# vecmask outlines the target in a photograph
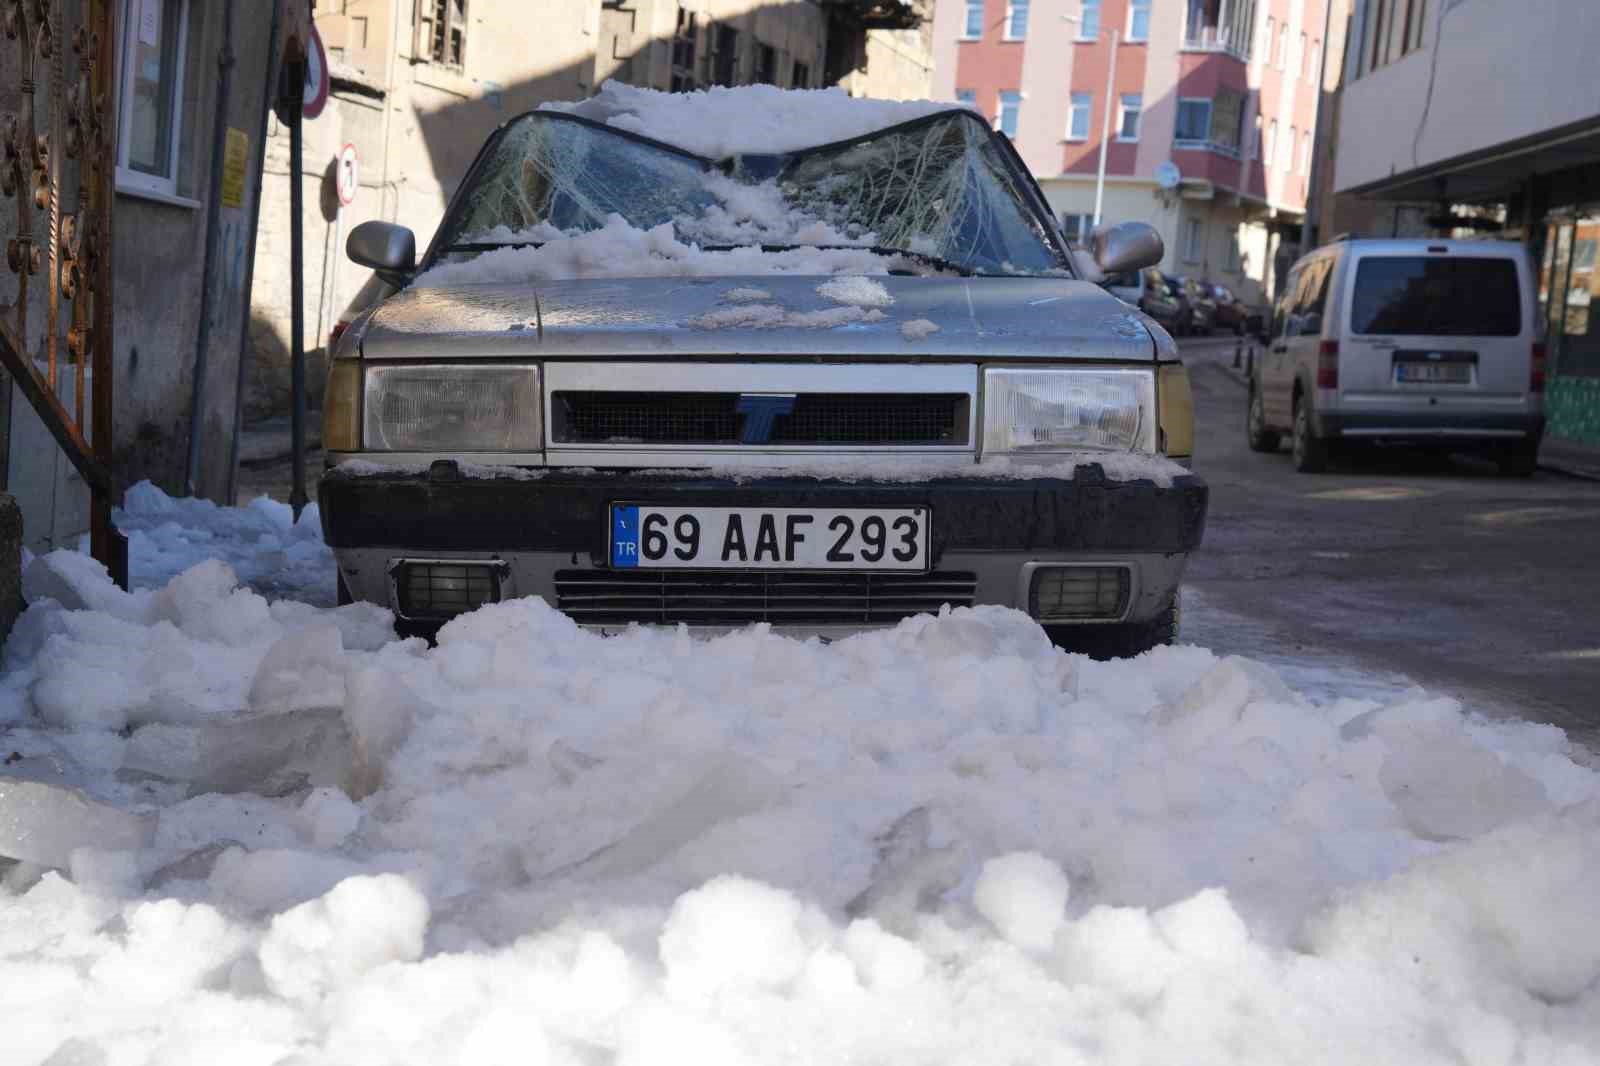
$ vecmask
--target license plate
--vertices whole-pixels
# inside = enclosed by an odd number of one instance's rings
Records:
[[[1396,381],[1406,383],[1428,383],[1469,384],[1471,380],[1471,365],[1466,363],[1421,363],[1401,362],[1395,364]]]
[[[761,508],[671,507],[616,502],[610,506],[609,558],[612,568],[859,570],[925,571],[929,567],[929,508]]]

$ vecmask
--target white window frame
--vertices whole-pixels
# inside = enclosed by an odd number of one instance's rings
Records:
[[[1274,59],[1273,50],[1275,46],[1275,40],[1276,20],[1272,15],[1267,15],[1263,24],[1263,32],[1265,39],[1258,50],[1263,67],[1272,65]]]
[[[966,0],[963,15],[964,20],[960,40],[981,40],[983,32],[983,21],[985,13],[985,0]],[[976,9],[978,13],[978,34],[970,33],[971,21],[970,15]]]
[[[1295,61],[1298,77],[1304,81],[1307,75],[1305,67],[1308,54],[1309,39],[1306,33],[1302,32],[1299,37]]]
[[[1136,94],[1120,94],[1117,119],[1116,140],[1120,143],[1135,143],[1139,142],[1142,125],[1142,93]],[[1130,110],[1134,115],[1134,133],[1130,136],[1124,135]],[[1138,102],[1132,109],[1127,105],[1130,99]]]
[[[1093,42],[1099,39],[1101,19],[1103,12],[1102,0],[1082,0],[1077,40],[1081,42]],[[1088,13],[1091,7],[1094,11],[1093,26],[1091,29]]]
[[[1266,167],[1270,168],[1277,165],[1278,132],[1279,126],[1278,120],[1274,118],[1269,123],[1265,148],[1263,154],[1263,160]]]
[[[150,175],[128,165],[129,138],[126,134],[132,119],[134,68],[128,57],[138,27],[133,8],[144,0],[122,0],[122,37],[118,61],[121,69],[117,135],[116,187],[118,191],[164,200],[186,206],[197,206],[197,201],[178,195],[177,182],[183,126],[183,85],[186,66],[186,50],[191,11],[189,0],[164,0],[165,3],[180,5],[177,19],[178,33],[174,57],[174,75],[170,102],[172,115],[167,176]],[[57,42],[57,47],[63,47],[65,42]]]
[[[1300,134],[1297,126],[1290,125],[1286,142],[1279,145],[1279,159],[1275,161],[1275,165],[1280,169],[1286,172],[1292,172],[1295,153]]]
[[[1313,40],[1310,63],[1310,69],[1307,78],[1315,83],[1320,76],[1321,60],[1321,40]]]
[[[1309,171],[1309,164],[1313,140],[1311,131],[1302,132],[1299,161],[1299,173],[1306,176]]]
[[[1000,91],[997,96],[997,108],[994,120],[994,129],[1005,134],[1003,121],[1008,97],[1014,98],[1017,132],[1020,132],[1020,110],[1024,98],[1020,90]],[[1015,140],[1016,132],[1005,135]]]
[[[1064,140],[1071,142],[1087,142],[1092,125],[1093,92],[1071,92],[1069,96],[1069,112]],[[1083,99],[1082,115],[1083,115],[1083,134],[1075,134],[1073,129],[1078,112],[1077,101],[1079,97]]]
[[[1124,39],[1128,42],[1140,43],[1147,42],[1149,38],[1149,25],[1153,16],[1152,9],[1154,0],[1129,0],[1126,27]],[[1145,14],[1146,30],[1143,35],[1136,35],[1134,29],[1134,18],[1137,8],[1142,8]]]
[[[1008,0],[1006,8],[1002,39],[1006,41],[1021,41],[1026,39],[1028,27],[1026,21],[1027,15],[1031,14],[1031,5],[1030,0]],[[1013,22],[1019,2],[1025,14],[1024,26],[1021,34],[1013,34],[1014,27]]]
[[[1184,219],[1182,262],[1197,264],[1203,262],[1204,250],[1204,225],[1203,220],[1192,217]]]
[[[1205,104],[1207,116],[1206,123],[1206,135],[1202,138],[1182,138],[1177,135],[1175,122],[1174,144],[1203,146],[1210,144],[1211,122],[1214,112],[1214,102],[1212,98],[1194,97],[1181,97],[1177,100],[1180,111],[1183,104]]]
[[[1279,38],[1276,51],[1277,59],[1276,65],[1279,72],[1286,71],[1290,40],[1290,28],[1287,21],[1279,27]]]

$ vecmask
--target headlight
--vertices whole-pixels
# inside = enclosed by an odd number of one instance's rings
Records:
[[[984,454],[1060,452],[1087,449],[1156,452],[1155,385],[1151,371],[1130,369],[1042,369],[991,368],[984,372]]]
[[[367,449],[385,451],[460,452],[529,452],[541,449],[540,411],[537,366],[502,366],[433,365],[368,367],[366,374],[363,410],[364,443]]]

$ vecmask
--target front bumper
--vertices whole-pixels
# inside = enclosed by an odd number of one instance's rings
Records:
[[[1185,474],[1166,487],[1147,481],[1111,482],[1095,467],[1079,467],[1071,479],[939,478],[912,482],[776,477],[733,478],[648,470],[595,471],[551,468],[469,477],[449,463],[429,473],[351,473],[336,468],[324,475],[318,490],[324,535],[334,550],[346,588],[354,598],[398,607],[394,573],[407,560],[495,561],[503,596],[538,595],[557,606],[579,578],[612,574],[607,564],[607,507],[614,500],[636,500],[677,507],[928,507],[931,511],[929,583],[950,579],[971,586],[971,602],[1028,609],[1028,580],[1037,563],[1095,564],[1125,568],[1130,579],[1125,612],[1106,621],[1140,622],[1158,616],[1181,580],[1184,561],[1203,536],[1208,490],[1201,478]],[[850,612],[831,619],[811,610],[800,623],[783,627],[816,632],[869,628],[872,619]],[[615,618],[598,628],[619,627]]]

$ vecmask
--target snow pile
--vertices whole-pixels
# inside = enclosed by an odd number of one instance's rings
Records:
[[[832,279],[817,286],[816,292],[828,299],[843,305],[865,308],[878,308],[890,306],[894,299],[882,283],[863,276],[845,276]]]
[[[776,274],[811,275],[886,273],[898,260],[864,250],[806,247],[769,252],[756,245],[709,252],[679,239],[672,222],[641,230],[613,213],[602,228],[549,240],[539,246],[496,249],[466,261],[440,263],[417,277],[415,286],[436,287],[481,283],[506,283],[591,277],[726,276]]]
[[[941,327],[937,323],[925,318],[909,319],[901,323],[900,330],[903,336],[910,340],[921,340],[939,331]]]
[[[762,290],[749,288],[734,288],[723,295],[723,300],[733,302],[735,306],[713,310],[689,320],[691,326],[707,329],[734,328],[833,328],[845,325],[880,321],[886,317],[881,308],[892,305],[894,299],[881,283],[860,275],[851,275],[834,278],[817,286],[817,293],[842,306],[805,311],[795,311],[776,304],[751,302],[771,296]]]
[[[7,650],[0,752],[0,852],[26,836],[34,856],[0,874],[0,1008],[8,1066],[52,1062],[811,1062],[1594,1063],[1600,1052],[1600,935],[1591,891],[1600,873],[1600,776],[1571,762],[1558,729],[1467,719],[1454,703],[1413,692],[1395,700],[1305,701],[1262,665],[1193,648],[1160,649],[1135,661],[1098,664],[1056,651],[1024,616],[1002,609],[956,610],[828,645],[784,639],[759,627],[705,642],[671,630],[589,635],[534,598],[488,607],[446,626],[437,645],[384,641],[384,611],[265,602],[212,561],[158,589],[125,594],[60,552],[39,561],[78,591],[83,608],[34,602]]]
[[[541,105],[540,110],[562,111],[659,140],[709,159],[739,154],[775,154],[847,140],[920,117],[959,109],[961,105],[932,101],[899,101],[853,98],[842,89],[787,90],[765,85],[717,87],[686,93],[666,93],[607,80],[596,95],[580,102],[552,102]]]

